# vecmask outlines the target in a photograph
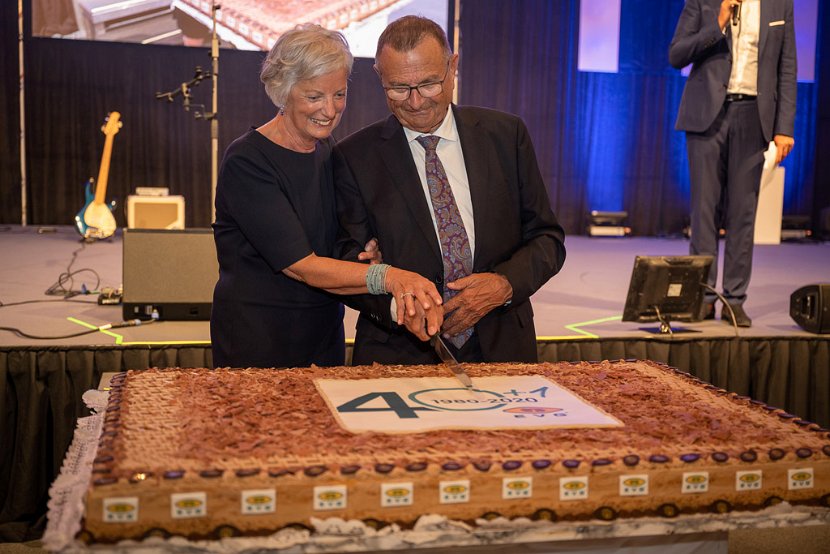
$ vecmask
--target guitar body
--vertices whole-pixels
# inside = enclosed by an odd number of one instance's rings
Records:
[[[92,181],[90,180],[85,185],[85,204],[75,216],[75,224],[78,231],[82,237],[93,239],[103,239],[112,236],[117,228],[117,224],[113,215],[113,211],[115,207],[115,202],[113,201],[109,204],[96,204],[94,201],[95,196],[92,192]]]
[[[115,202],[105,203],[107,182],[114,136],[119,130],[122,125],[119,112],[113,112],[109,113],[102,131],[106,137],[98,178],[94,195],[92,191],[92,179],[85,184],[85,204],[75,216],[75,224],[78,231],[85,239],[103,239],[112,236],[117,228],[116,222],[112,212],[115,206]]]

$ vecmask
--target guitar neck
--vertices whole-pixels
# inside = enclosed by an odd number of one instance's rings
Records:
[[[105,144],[100,165],[98,177],[96,184],[95,196],[93,202],[96,204],[104,204],[106,197],[106,191],[109,169],[114,137],[114,134],[108,134],[105,140]]]

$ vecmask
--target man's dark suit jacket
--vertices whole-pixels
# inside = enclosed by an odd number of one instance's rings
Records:
[[[513,287],[512,303],[489,312],[475,326],[486,361],[537,361],[536,340],[530,296],[561,269],[565,257],[564,233],[552,211],[525,123],[515,116],[482,108],[452,106],[468,175],[474,212],[475,242],[473,272],[494,272],[504,275]],[[443,288],[443,263],[439,244],[431,217],[432,208],[426,198],[401,123],[392,115],[342,140],[334,150],[335,185],[339,220],[343,234],[339,243],[344,259],[354,259],[371,237],[378,237],[384,262],[420,274],[434,281],[440,293]],[[346,302],[360,310],[352,363],[437,363],[431,348],[391,321],[389,296],[358,296]]]
[[[733,26],[728,23],[726,34],[721,32],[716,21],[722,0],[687,0],[678,22],[669,51],[670,64],[679,69],[693,63],[683,94],[676,123],[676,129],[698,133],[705,132],[714,121],[724,104],[732,66],[731,42]],[[792,0],[761,0],[757,95],[757,102],[764,138],[769,142],[777,134],[793,137],[796,104],[797,70]]]

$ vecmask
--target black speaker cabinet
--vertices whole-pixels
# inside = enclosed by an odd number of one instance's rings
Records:
[[[830,284],[815,284],[802,287],[791,294],[790,303],[790,316],[801,328],[814,333],[830,333]]]
[[[125,320],[157,318],[161,320],[206,320],[210,318],[213,290],[218,278],[218,264],[212,230],[206,229],[172,230],[146,229],[125,229],[123,243],[123,316]]]

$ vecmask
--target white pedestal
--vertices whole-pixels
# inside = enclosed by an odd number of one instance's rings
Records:
[[[771,169],[765,169],[762,174],[756,216],[754,239],[754,244],[780,244],[781,238],[785,169],[779,165]]]

